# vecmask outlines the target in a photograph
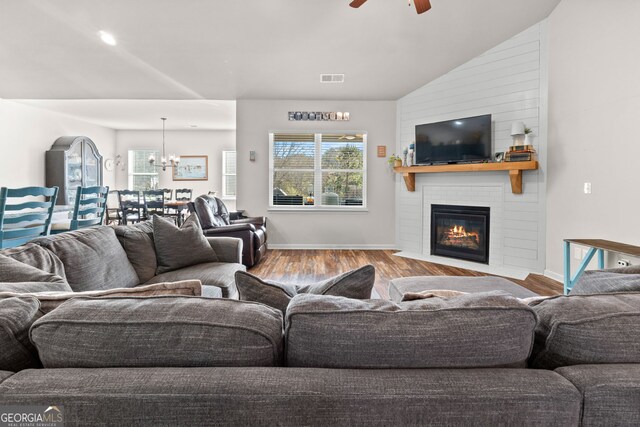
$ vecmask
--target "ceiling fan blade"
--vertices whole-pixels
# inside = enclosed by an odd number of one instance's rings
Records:
[[[350,4],[350,6],[354,8],[358,8],[364,4],[367,0],[353,0]]]
[[[427,11],[432,8],[431,7],[430,0],[414,0],[414,3],[418,14],[421,14]]]

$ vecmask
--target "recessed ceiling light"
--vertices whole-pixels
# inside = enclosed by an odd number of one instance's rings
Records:
[[[103,31],[99,31],[99,35],[102,41],[106,44],[111,46],[115,46],[117,44],[116,40],[113,35],[107,32]]]
[[[453,123],[457,126],[462,126],[463,124],[463,122],[461,121],[456,121]]]
[[[195,124],[190,124],[188,125],[187,126],[187,127],[192,128],[196,128],[199,126]]]

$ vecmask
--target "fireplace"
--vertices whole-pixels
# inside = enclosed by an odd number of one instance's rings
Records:
[[[489,239],[490,207],[483,207],[448,205],[439,205],[431,204],[431,254],[488,264],[489,260]]]

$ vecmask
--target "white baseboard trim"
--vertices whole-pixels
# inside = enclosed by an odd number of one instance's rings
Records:
[[[392,250],[396,249],[396,244],[321,244],[276,244],[268,243],[268,249],[299,250]]]
[[[564,278],[562,274],[559,274],[549,270],[544,269],[544,276],[560,282],[562,283],[564,282]]]
[[[416,253],[403,251],[393,254],[397,256],[440,264],[455,267],[476,271],[488,274],[503,276],[520,280],[525,280],[531,272],[523,269],[508,267],[501,267],[475,263],[471,262],[443,257],[427,255]]]

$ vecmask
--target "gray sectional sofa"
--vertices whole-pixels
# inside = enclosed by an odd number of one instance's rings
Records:
[[[245,271],[246,267],[241,264],[242,243],[240,239],[220,237],[205,238],[218,258],[216,262],[199,263],[170,271],[159,273],[158,264],[153,237],[153,228],[150,221],[139,224],[115,227],[99,226],[40,238],[22,246],[0,251],[0,256],[10,258],[41,271],[33,273],[33,279],[23,280],[30,282],[44,282],[43,274],[49,274],[49,281],[60,281],[68,284],[70,289],[47,288],[41,290],[72,290],[77,292],[121,288],[128,288],[157,283],[196,279],[202,281],[202,295],[209,297],[237,298],[238,294],[234,277],[236,271]],[[193,254],[193,247],[179,248],[179,250],[195,258],[198,254]]]
[[[284,312],[263,304],[232,299],[185,296],[73,298],[42,316],[38,294],[0,299],[0,315],[11,313],[11,328],[0,332],[0,342],[9,343],[0,355],[0,411],[9,405],[55,405],[63,410],[65,425],[221,426],[226,425],[338,426],[357,425],[555,425],[559,426],[640,425],[640,293],[563,296],[525,301],[500,292],[408,301],[358,300],[334,296],[303,294],[294,296]],[[39,251],[40,264],[54,268],[58,261]],[[54,275],[44,286],[58,286]],[[45,241],[40,248],[55,247]]]

